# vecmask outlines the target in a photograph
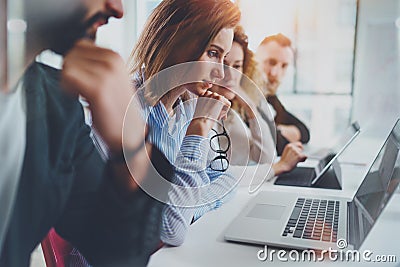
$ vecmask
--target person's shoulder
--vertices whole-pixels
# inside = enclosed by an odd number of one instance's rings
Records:
[[[275,94],[273,95],[268,95],[266,98],[269,103],[274,102],[280,102],[280,101],[277,95]]]
[[[33,62],[27,69],[23,78],[23,82],[26,92],[27,102],[32,108],[43,109],[43,107],[34,107],[38,105],[45,105],[46,112],[51,113],[55,115],[59,115],[61,119],[65,118],[70,120],[74,117],[79,117],[83,112],[81,104],[79,102],[78,95],[72,95],[62,88],[60,83],[61,77],[61,70],[52,67],[38,62]]]
[[[45,80],[50,81],[59,81],[61,77],[61,70],[52,67],[36,61],[34,61],[28,66],[26,72],[25,70],[24,79],[25,81],[33,79],[33,80],[37,81],[41,81]]]
[[[277,113],[280,113],[286,111],[286,109],[280,100],[277,95],[271,95],[267,96],[267,102],[275,109]]]
[[[59,80],[61,75],[61,71],[63,63],[63,57],[49,50],[45,50],[36,56],[33,62],[29,66],[27,71],[28,75],[31,73],[37,75],[42,75],[38,77],[45,77],[49,79],[54,79]]]

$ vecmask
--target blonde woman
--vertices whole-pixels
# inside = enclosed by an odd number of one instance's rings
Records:
[[[305,156],[302,152],[302,147],[301,142],[291,143],[286,146],[279,161],[273,162],[276,155],[275,145],[273,135],[274,131],[266,122],[257,111],[257,107],[260,101],[264,101],[261,91],[257,88],[257,84],[262,89],[262,79],[257,69],[256,63],[253,58],[253,54],[248,48],[247,36],[245,34],[242,27],[239,26],[235,28],[233,44],[230,52],[225,59],[224,63],[227,67],[225,71],[225,76],[220,86],[214,86],[212,90],[217,93],[224,96],[232,102],[232,108],[224,125],[231,139],[232,146],[231,157],[231,163],[234,165],[245,165],[252,162],[272,164],[271,172],[268,174],[268,178],[290,171],[294,168],[299,161],[305,161]]]

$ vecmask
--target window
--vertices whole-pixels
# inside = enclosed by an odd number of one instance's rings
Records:
[[[144,25],[151,13],[154,9],[161,1],[162,0],[137,0],[137,10],[136,14],[138,19],[137,28],[137,37],[139,36],[142,30]]]
[[[98,32],[97,43],[102,46],[110,48],[121,54],[123,58],[127,59],[129,56],[141,32],[146,21],[153,10],[162,0],[123,0],[124,11],[124,15],[122,19],[112,19],[109,21],[109,25],[99,28]]]
[[[271,0],[239,0],[238,3],[242,11],[242,23],[249,37],[250,46],[254,51],[265,36],[281,32],[291,39],[296,50],[296,65],[289,68],[285,79],[278,92],[286,108],[302,120],[309,126],[311,134],[311,144],[318,146],[327,146],[327,140],[333,140],[349,125],[351,112],[355,30],[357,6],[357,0],[332,0],[328,1],[312,0],[283,0],[279,1]]]

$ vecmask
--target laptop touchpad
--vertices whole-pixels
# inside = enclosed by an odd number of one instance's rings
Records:
[[[251,217],[255,218],[271,220],[279,220],[284,212],[285,208],[285,206],[274,205],[264,204],[256,204],[247,215],[247,217]]]

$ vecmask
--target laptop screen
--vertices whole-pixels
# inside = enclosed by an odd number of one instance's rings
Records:
[[[325,162],[325,164],[321,169],[322,170],[325,165],[347,144],[355,135],[357,135],[360,130],[360,126],[358,122],[356,121],[355,121],[341,134],[339,138],[335,139],[332,143],[335,145],[320,149],[319,149],[315,151],[311,151],[307,153],[308,158],[317,159],[321,161],[319,162]]]
[[[340,137],[335,143],[335,145],[331,148],[331,152],[334,154],[337,154],[348,142],[350,140],[360,131],[360,126],[358,122],[356,121],[355,121],[346,129]]]
[[[377,219],[386,205],[392,195],[398,187],[400,180],[400,123],[398,120],[373,163],[349,207],[349,241],[357,248],[359,248]]]
[[[360,132],[360,128],[357,122],[356,122],[351,125],[351,127],[345,132],[347,132],[341,139],[340,145],[341,145],[340,149],[337,150],[336,154],[329,154],[324,158],[320,160],[318,164],[315,168],[315,177],[312,181],[311,184],[316,184],[319,179],[333,166],[333,167],[340,168],[340,164],[334,164],[343,151],[353,142]],[[334,170],[336,174],[340,172],[339,170]],[[341,181],[341,177],[338,177],[340,182]]]

